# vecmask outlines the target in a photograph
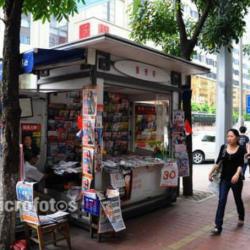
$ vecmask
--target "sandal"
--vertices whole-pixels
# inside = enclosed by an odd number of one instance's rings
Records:
[[[211,235],[213,236],[220,235],[222,230],[223,229],[220,229],[216,227],[214,227],[211,231]]]

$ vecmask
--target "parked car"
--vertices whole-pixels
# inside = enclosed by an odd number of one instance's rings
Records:
[[[200,164],[208,160],[214,160],[215,158],[215,146],[216,148],[215,141],[215,135],[213,134],[206,134],[202,133],[204,134],[200,134],[193,137],[193,151],[192,155],[193,163],[196,164]]]

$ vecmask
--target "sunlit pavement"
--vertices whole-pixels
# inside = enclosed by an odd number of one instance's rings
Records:
[[[238,249],[245,250],[249,250],[250,220],[250,179],[248,173],[244,186],[243,194],[246,211],[246,221],[244,226],[240,228],[237,227],[237,215],[235,206],[231,192],[230,192],[227,206],[225,216],[224,230],[220,236],[214,237],[209,234],[213,224],[217,202],[217,197],[211,196],[207,199],[199,201],[180,197],[176,203],[166,208],[126,221],[127,230],[114,238],[110,237],[106,239],[102,242],[98,244],[97,239],[90,239],[88,232],[78,228],[72,227],[71,232],[73,249],[78,250],[84,249],[103,250],[216,250],[233,250]],[[202,189],[206,192],[208,184],[207,175],[213,164],[194,165],[194,190]],[[68,249],[62,244],[57,247],[51,247],[46,249]]]

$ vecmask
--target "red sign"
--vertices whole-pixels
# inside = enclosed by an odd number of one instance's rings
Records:
[[[135,111],[137,115],[156,115],[156,110],[155,106],[138,105],[137,105],[135,108]]]
[[[98,27],[98,32],[99,34],[104,33],[109,33],[109,26],[103,24],[99,24]]]
[[[90,37],[90,23],[85,23],[79,26],[79,37],[80,39]]]
[[[41,124],[34,124],[31,123],[27,124],[21,124],[21,128],[22,132],[40,132],[41,130]]]

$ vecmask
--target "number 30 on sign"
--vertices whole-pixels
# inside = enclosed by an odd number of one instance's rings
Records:
[[[174,161],[168,161],[164,166],[161,171],[161,179],[160,186],[163,187],[176,187],[178,184],[178,167],[176,162]]]

